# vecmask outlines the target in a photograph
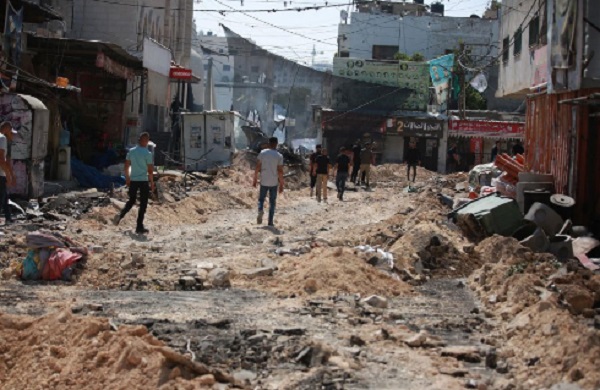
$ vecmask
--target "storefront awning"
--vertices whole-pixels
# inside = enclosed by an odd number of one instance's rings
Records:
[[[93,40],[85,40],[62,38],[52,38],[40,37],[33,35],[29,35],[27,41],[28,50],[41,54],[54,55],[63,57],[77,58],[83,63],[87,63],[94,64],[119,77],[128,78],[133,74],[140,74],[143,70],[143,64],[140,59],[130,54],[117,44]],[[98,58],[99,53],[103,54],[102,58]]]
[[[495,138],[524,138],[525,124],[521,122],[493,121],[458,120],[451,120],[449,123],[449,136],[458,137],[472,137]]]

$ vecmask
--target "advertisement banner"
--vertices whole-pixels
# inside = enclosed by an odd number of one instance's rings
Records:
[[[521,122],[489,121],[457,120],[449,121],[449,136],[483,137],[514,138],[523,138],[524,134],[525,124]]]
[[[354,58],[341,58],[335,57],[333,65],[333,74],[338,76],[375,84],[413,89],[414,91],[399,109],[425,111],[427,106],[429,95],[429,64],[425,62],[399,61],[377,61]]]
[[[432,82],[435,89],[437,101],[440,105],[447,102],[448,98],[450,82],[454,61],[454,54],[449,54],[429,61],[429,70]]]

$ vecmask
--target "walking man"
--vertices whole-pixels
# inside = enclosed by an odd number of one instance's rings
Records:
[[[336,185],[338,193],[338,198],[341,202],[343,199],[343,195],[345,191],[346,182],[348,178],[349,174],[350,165],[351,161],[349,156],[345,153],[347,148],[341,146],[340,153],[337,158],[334,168],[334,171],[336,171]]]
[[[264,203],[268,193],[269,199],[269,207],[268,226],[274,227],[274,218],[276,203],[277,193],[283,193],[284,187],[283,164],[283,156],[276,150],[278,145],[278,138],[272,136],[269,140],[269,148],[262,151],[259,155],[254,175],[253,186],[256,187],[258,183],[258,177],[260,172],[260,185],[258,207],[257,224],[262,224],[264,212]]]
[[[12,169],[9,149],[12,141],[13,135],[18,133],[12,128],[11,122],[3,122],[0,126],[0,206],[3,210],[5,220],[5,224],[9,224],[13,222],[9,204],[8,187],[13,187],[16,183],[16,178]]]
[[[368,189],[370,185],[370,175],[371,165],[373,161],[372,144],[369,143],[364,145],[366,146],[361,150],[360,157],[361,164],[360,165],[360,171],[358,175],[358,180],[362,179],[362,183],[365,184]],[[364,179],[361,178],[364,174]]]
[[[357,184],[357,177],[360,170],[361,158],[360,160],[361,151],[360,140],[357,140],[352,149],[353,156],[352,160],[353,164],[353,167],[351,176],[351,180],[353,184]]]
[[[517,140],[515,144],[512,147],[512,154],[513,156],[517,156],[518,154],[522,154],[521,155],[525,153],[525,150],[520,140]]]
[[[409,142],[409,148],[406,155],[407,171],[407,180],[410,181],[410,173],[411,167],[413,170],[413,177],[412,181],[415,182],[416,176],[417,165],[421,165],[421,160],[419,151],[416,146],[416,142]]]
[[[145,234],[150,232],[144,226],[144,218],[147,208],[150,191],[154,191],[155,187],[153,175],[154,166],[152,153],[147,148],[150,138],[149,133],[145,132],[139,135],[138,145],[130,150],[126,156],[125,169],[126,184],[129,188],[129,199],[122,211],[114,217],[113,221],[116,226],[132,208],[136,202],[138,190],[140,194],[140,204],[138,214],[136,230],[136,234]]]
[[[315,167],[315,162],[316,158],[321,154],[322,145],[316,145],[316,152],[312,153],[310,156],[310,195],[312,198],[314,194],[314,190],[316,183],[317,179],[316,175],[312,175]]]
[[[314,173],[317,177],[316,190],[316,195],[318,202],[321,202],[321,194],[325,202],[327,202],[327,188],[328,178],[331,167],[330,160],[327,154],[327,150],[324,148],[322,148],[321,155],[317,156],[316,160]]]

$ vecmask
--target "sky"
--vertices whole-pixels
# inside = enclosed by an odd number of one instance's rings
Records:
[[[314,63],[331,63],[333,56],[337,49],[337,31],[340,20],[340,11],[345,10],[350,14],[353,10],[352,1],[342,0],[194,0],[194,16],[198,31],[211,32],[223,37],[223,31],[219,24],[221,23],[242,36],[251,39],[264,48],[294,61],[310,65],[312,58],[313,44],[317,53]],[[458,16],[467,17],[473,14],[482,15],[491,0],[440,0],[445,6],[445,16]],[[316,10],[267,12],[246,12],[252,10],[281,10],[315,6],[322,6],[326,3],[328,7]],[[426,0],[424,4],[432,4],[432,0]]]

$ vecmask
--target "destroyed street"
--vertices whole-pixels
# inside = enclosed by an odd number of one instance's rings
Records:
[[[440,194],[459,199],[467,178],[465,174],[441,175],[420,171],[421,180],[407,193],[403,165],[378,165],[373,173],[377,184],[372,191],[350,191],[345,202],[319,203],[308,196],[308,189],[293,181],[306,178],[301,171],[288,176],[290,189],[280,198],[276,229],[256,225],[248,159],[237,159],[238,166],[186,183],[190,192],[180,193],[184,176],[175,172],[162,175],[157,183],[170,200],[150,204],[147,224],[152,233],[145,237],[132,234],[134,218],[124,220],[118,228],[109,222],[121,205],[119,190],[112,197],[92,190],[50,198],[30,220],[3,228],[2,235],[0,303],[4,314],[0,315],[0,380],[4,389],[31,388],[159,388],[364,389],[491,389],[572,388],[552,385],[575,382],[584,389],[598,388],[599,322],[600,276],[582,267],[576,260],[559,261],[554,255],[531,252],[512,238],[495,235],[478,243],[469,241],[447,215],[451,209],[440,202]],[[59,233],[89,250],[89,256],[75,265],[71,282],[16,281],[13,266],[27,256],[28,234],[38,230]],[[68,197],[70,208],[62,204]]]

